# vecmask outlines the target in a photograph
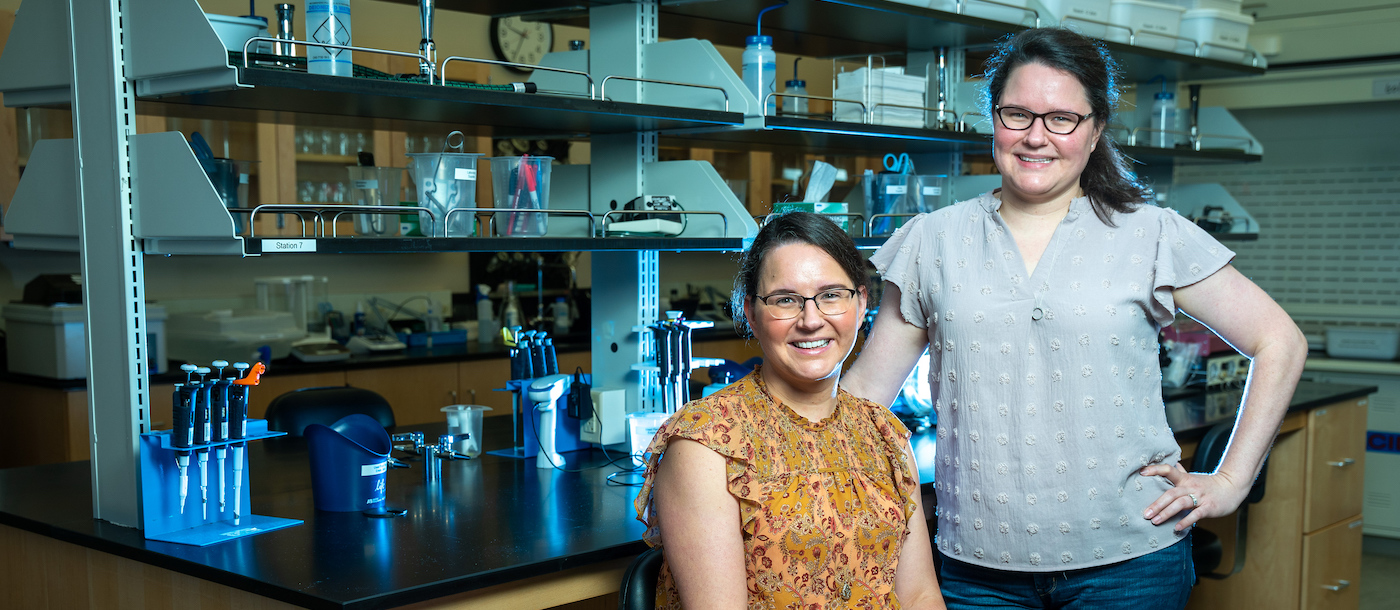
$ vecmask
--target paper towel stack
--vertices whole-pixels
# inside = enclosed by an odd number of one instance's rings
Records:
[[[838,74],[835,99],[861,100],[871,113],[872,124],[919,128],[925,127],[925,111],[916,108],[923,107],[928,80],[924,77],[905,75],[903,66],[886,68],[864,68]],[[837,121],[863,122],[862,109],[858,104],[836,102],[834,117]],[[879,104],[894,104],[901,107],[883,106]]]

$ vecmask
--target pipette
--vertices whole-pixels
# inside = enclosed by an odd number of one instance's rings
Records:
[[[172,399],[173,404],[171,445],[176,448],[176,456],[180,485],[179,494],[181,515],[184,513],[188,492],[188,468],[191,454],[187,449],[193,445],[195,436],[194,417],[195,387],[192,380],[192,374],[199,368],[192,364],[183,364],[180,368],[187,373],[187,381],[183,384],[176,384]]]
[[[218,370],[218,375],[212,383],[211,421],[212,435],[211,442],[223,442],[229,438],[229,390],[232,380],[223,378],[223,370],[229,363],[224,360],[215,360],[210,364]],[[227,446],[220,444],[214,450],[216,459],[218,475],[219,514],[222,515],[226,507],[225,470],[225,459],[227,455]]]
[[[194,403],[195,445],[206,446],[197,451],[201,482],[201,497],[203,518],[207,520],[208,506],[208,465],[209,451],[207,446],[211,436],[211,390],[213,383],[205,383],[205,376],[212,371],[207,367],[199,367],[195,371],[201,378],[196,390]]]
[[[260,362],[254,363],[251,368],[247,363],[237,362],[233,364],[241,376],[244,371],[249,371],[247,375],[233,381],[230,393],[229,407],[230,429],[230,439],[243,439],[247,437],[247,405],[249,388],[259,384],[261,374],[265,371],[265,366]],[[234,509],[234,524],[239,526],[241,515],[241,493],[244,451],[247,443],[240,442],[233,445]]]

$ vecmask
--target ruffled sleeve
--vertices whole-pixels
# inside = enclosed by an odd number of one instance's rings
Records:
[[[637,519],[647,526],[643,539],[652,547],[662,545],[660,525],[654,510],[652,494],[656,471],[668,445],[673,439],[684,439],[697,442],[723,456],[726,462],[727,490],[739,501],[741,522],[744,531],[751,533],[751,525],[757,514],[765,491],[756,484],[749,466],[761,451],[744,431],[745,402],[751,394],[746,388],[752,385],[752,378],[755,373],[709,397],[687,404],[660,427],[647,450],[650,454],[646,466],[643,485],[634,503]]]
[[[929,312],[922,297],[926,280],[920,273],[922,265],[933,261],[924,261],[924,252],[931,237],[928,233],[934,224],[928,221],[929,214],[922,214],[912,218],[892,234],[870,259],[884,281],[890,282],[899,287],[901,294],[900,312],[908,323],[920,328],[928,328]]]
[[[1152,291],[1153,295],[1152,316],[1159,326],[1168,326],[1173,320],[1176,312],[1172,290],[1194,284],[1208,277],[1228,264],[1236,254],[1193,223],[1169,208],[1162,208],[1160,215],[1160,233],[1158,238]]]
[[[895,484],[895,490],[904,513],[907,534],[909,520],[912,519],[918,506],[917,501],[921,494],[914,464],[910,460],[909,443],[911,433],[905,425],[887,408],[877,403],[851,396],[852,400],[869,415],[869,420],[880,440],[880,446],[888,458],[893,470],[891,477]]]

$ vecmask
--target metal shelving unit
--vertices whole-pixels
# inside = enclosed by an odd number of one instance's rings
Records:
[[[86,301],[111,305],[89,309],[86,327],[92,352],[88,381],[93,446],[94,516],[129,527],[141,523],[136,439],[150,428],[149,398],[146,386],[143,254],[273,255],[262,240],[232,234],[232,220],[178,134],[133,134],[137,99],[236,112],[274,110],[359,117],[471,123],[526,133],[591,137],[594,162],[589,170],[588,200],[595,209],[667,185],[685,185],[680,191],[720,197],[722,207],[734,199],[716,173],[688,162],[657,163],[658,132],[740,146],[783,146],[858,152],[887,152],[892,146],[913,152],[944,153],[986,149],[985,134],[758,116],[673,102],[677,96],[636,82],[614,87],[611,100],[469,90],[394,81],[369,81],[228,65],[226,53],[194,0],[28,0],[0,61],[0,87],[10,105],[68,105],[74,114],[76,138],[31,159],[25,177],[78,185],[70,209],[39,215],[17,196],[10,219],[29,218],[31,245],[80,251]],[[658,251],[737,250],[753,221],[746,213],[719,238],[469,238],[433,239],[309,238],[317,251],[350,253],[590,250],[594,253],[594,385],[646,389],[656,382],[630,367],[652,353],[649,334],[629,331],[658,319]],[[660,79],[649,70],[695,49],[658,36],[699,36],[727,44],[739,44],[767,0],[710,0],[701,2],[526,0],[439,0],[440,9],[521,14],[562,21],[586,14],[593,42],[589,73]],[[766,19],[779,48],[828,55],[975,46],[990,42],[1020,26],[877,0],[795,0]],[[1188,80],[1263,73],[1251,67],[1111,44],[1139,81],[1161,72]],[[1243,153],[1130,148],[1139,159],[1232,162],[1253,160]],[[758,104],[726,66],[710,85],[746,109]],[[19,226],[7,226],[20,247],[26,242]],[[861,247],[876,247],[884,238],[858,238]],[[172,214],[193,209],[194,220]],[[39,193],[22,181],[20,192]]]

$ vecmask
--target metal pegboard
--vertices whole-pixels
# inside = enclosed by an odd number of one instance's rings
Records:
[[[1270,165],[1182,166],[1175,168],[1177,184],[1219,183],[1258,220],[1261,235],[1255,242],[1232,242],[1228,245],[1239,254],[1233,264],[1294,314],[1305,332],[1318,332],[1327,325],[1395,326],[1400,323],[1400,164],[1318,166],[1314,164],[1293,166]]]

